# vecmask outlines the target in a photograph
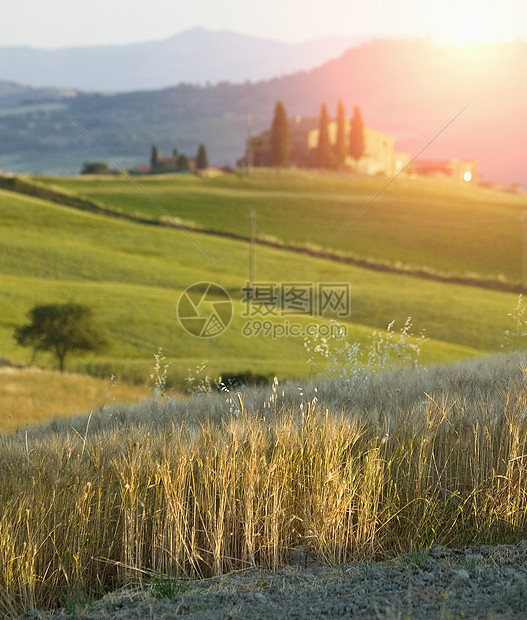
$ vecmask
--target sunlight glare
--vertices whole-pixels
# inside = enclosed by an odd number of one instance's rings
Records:
[[[476,43],[492,43],[498,38],[498,34],[495,30],[495,21],[488,8],[483,2],[478,2],[467,0],[465,1],[457,2],[450,12],[446,15],[446,22],[444,25],[443,37],[447,42],[454,43],[461,46],[467,46]],[[499,2],[494,5],[499,11]]]

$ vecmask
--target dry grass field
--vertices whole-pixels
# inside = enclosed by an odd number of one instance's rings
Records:
[[[388,557],[438,544],[446,546],[517,541],[527,536],[527,480],[525,476],[527,441],[525,355],[510,355],[452,365],[355,376],[346,381],[320,378],[300,386],[294,383],[237,392],[211,393],[184,400],[150,401],[126,408],[103,408],[89,416],[81,416],[0,438],[0,609],[6,618],[31,608],[51,608],[94,599],[127,583],[148,583],[166,574],[175,579],[204,577],[250,567],[279,568],[290,561],[290,550],[301,543],[318,561],[337,565],[350,560]]]
[[[105,406],[113,406],[117,403],[129,403],[140,401],[152,394],[147,389],[110,379],[106,380],[93,378],[85,375],[67,374],[36,368],[18,368],[6,366],[0,368],[0,433],[13,431],[31,425],[47,422],[51,419],[81,414]]]

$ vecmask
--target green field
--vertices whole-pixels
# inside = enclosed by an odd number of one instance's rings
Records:
[[[256,170],[252,177],[241,174],[212,178],[202,178],[190,175],[137,176],[137,182],[174,217],[216,230],[249,234],[249,210],[255,208],[257,216],[257,235],[277,238],[286,242],[320,248],[331,242],[330,250],[391,264],[425,268],[449,274],[472,274],[518,282],[521,276],[521,237],[520,218],[526,206],[524,197],[439,179],[399,178],[378,197],[359,218],[338,237],[334,238],[348,222],[386,186],[386,179],[301,171]],[[134,183],[124,177],[35,178],[41,182],[119,209],[126,213],[146,215],[155,219],[167,219],[166,215]]]
[[[1,260],[0,281],[0,355],[27,362],[31,351],[18,347],[13,339],[14,328],[24,322],[28,310],[36,303],[74,301],[90,305],[100,326],[108,336],[109,346],[104,355],[70,359],[69,368],[103,376],[115,374],[145,382],[152,367],[153,355],[160,346],[172,363],[171,380],[179,384],[200,362],[214,360],[206,372],[214,375],[248,370],[283,377],[305,377],[312,372],[301,337],[247,338],[241,334],[247,318],[242,316],[241,289],[248,280],[249,244],[204,234],[186,234],[176,229],[150,226],[89,213],[4,191],[0,193]],[[306,270],[306,257],[292,252],[258,246],[256,256],[256,280],[262,282],[350,282],[351,292],[351,315],[346,322],[351,340],[366,342],[373,329],[383,329],[394,319],[398,330],[411,315],[415,334],[425,329],[430,341],[423,346],[422,362],[448,361],[500,349],[505,329],[512,327],[509,315],[515,305],[517,295],[424,280],[408,276],[381,273],[324,260],[314,261]],[[205,281],[217,282],[227,289],[234,300],[235,316],[230,328],[218,338],[200,340],[187,334],[178,323],[176,309],[180,295],[188,285]],[[303,327],[323,320],[306,316],[293,318]],[[183,187],[202,182],[188,177],[177,182]],[[94,181],[86,183],[123,185],[124,181]],[[48,366],[53,362],[43,354],[36,360]],[[163,186],[171,181],[163,178],[148,181]]]

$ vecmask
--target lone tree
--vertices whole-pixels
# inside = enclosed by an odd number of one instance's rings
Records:
[[[34,355],[39,351],[50,351],[56,356],[60,371],[64,372],[66,357],[68,353],[79,351],[94,351],[99,350],[106,344],[103,337],[92,323],[92,313],[91,309],[80,304],[69,303],[65,304],[36,305],[28,312],[29,322],[15,330],[14,336],[17,343],[22,346],[33,347]]]
[[[345,110],[342,101],[339,100],[337,114],[337,131],[335,149],[336,166],[341,167],[344,165],[348,152],[347,143]]]
[[[202,142],[199,146],[196,158],[196,170],[205,170],[208,166],[208,158],[206,148]]]
[[[350,155],[356,162],[363,156],[365,148],[364,133],[364,127],[361,113],[359,107],[355,105],[353,116],[351,120],[350,139]]]
[[[329,136],[329,132],[328,128],[329,120],[327,108],[326,104],[322,104],[319,124],[319,136],[317,152],[317,163],[320,168],[331,168],[334,162],[334,158]]]
[[[274,118],[272,123],[270,141],[272,165],[279,167],[286,165],[289,161],[290,147],[290,132],[289,123],[284,105],[280,100],[276,105],[275,110]]]

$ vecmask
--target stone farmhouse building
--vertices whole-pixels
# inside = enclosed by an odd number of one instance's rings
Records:
[[[364,136],[365,148],[363,156],[357,161],[348,156],[345,163],[346,167],[367,175],[384,175],[391,176],[403,168],[410,160],[410,156],[406,154],[396,154],[395,149],[395,138],[368,127],[364,127]],[[295,116],[290,122],[290,165],[300,167],[317,167],[317,150],[319,138],[319,119],[315,117],[309,117]],[[247,165],[247,159],[253,166],[272,166],[271,153],[271,130],[266,130],[249,140],[247,146],[247,154],[237,162],[241,166]],[[337,120],[331,120],[328,124],[328,132],[331,145],[335,145],[337,137]],[[351,120],[346,119],[346,136],[349,136]]]
[[[365,148],[363,156],[356,162],[349,155],[344,165],[349,169],[367,175],[383,175],[391,177],[403,171],[412,175],[440,177],[475,184],[479,182],[478,164],[474,161],[454,159],[444,160],[418,160],[411,162],[411,154],[401,153],[395,151],[395,138],[368,127],[364,127],[364,136]],[[319,118],[296,116],[290,120],[290,165],[305,168],[317,168],[317,150],[319,139]],[[248,140],[246,155],[237,161],[239,166],[245,166],[249,163],[255,166],[272,166],[271,153],[271,131],[267,130]],[[328,132],[331,145],[335,145],[337,137],[337,120],[330,120],[328,124]],[[346,119],[346,136],[349,136],[351,120]]]

